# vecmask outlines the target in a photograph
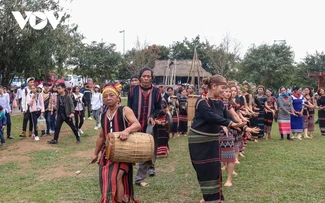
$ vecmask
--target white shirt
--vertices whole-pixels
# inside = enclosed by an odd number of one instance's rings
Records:
[[[74,93],[73,92],[74,98],[80,97],[78,101],[76,107],[75,105],[75,110],[78,111],[82,111],[83,110],[83,106],[82,101],[83,95],[84,94],[80,93],[77,95]]]
[[[21,99],[24,92],[24,89],[19,88],[17,91],[17,97],[16,95],[17,99]]]
[[[29,102],[30,102],[31,97],[28,95],[30,95],[30,91],[32,91],[27,87],[26,86],[23,90],[22,97],[22,105],[21,103],[23,111],[27,112]],[[27,91],[27,96],[26,93],[26,89]]]
[[[2,106],[5,113],[10,113],[11,111],[10,103],[9,94],[5,93],[7,94],[4,94],[0,95],[0,105]]]
[[[97,110],[101,108],[102,104],[102,97],[101,93],[97,92],[94,92],[92,95],[91,101],[92,109],[93,110]]]

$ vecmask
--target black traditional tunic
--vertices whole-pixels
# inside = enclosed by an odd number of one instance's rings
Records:
[[[320,110],[318,111],[319,127],[322,135],[325,135],[325,110]],[[322,96],[318,99],[317,104],[320,107],[324,107],[325,105],[325,96]]]
[[[264,107],[266,99],[266,98],[263,94],[261,97],[257,96],[254,97],[254,100],[256,104],[256,107],[260,109],[256,112],[260,113],[258,114],[257,123],[257,127],[261,128],[258,134],[254,134],[254,136],[258,136],[260,138],[264,136],[264,122],[265,114]]]
[[[221,125],[225,126],[229,126],[231,122],[229,119],[226,119],[227,112],[222,101],[218,100],[204,99],[199,99],[196,103],[195,115],[189,133],[189,148],[192,164],[197,174],[198,179],[203,197],[206,202],[212,202],[224,199],[222,193],[222,188],[221,190],[222,183],[219,142],[218,138],[220,134]]]
[[[179,99],[179,132],[181,133],[185,133],[189,130],[187,128],[188,124],[188,120],[187,105],[187,97],[182,97],[180,98]]]
[[[128,104],[127,106],[131,108],[139,122],[140,122],[141,126],[140,132],[146,132],[148,118],[151,117],[154,119],[156,118],[161,109],[161,94],[159,89],[154,87],[152,84],[152,86],[149,90],[147,95],[143,94],[143,90],[138,84],[137,86],[133,86],[130,90],[128,94]]]

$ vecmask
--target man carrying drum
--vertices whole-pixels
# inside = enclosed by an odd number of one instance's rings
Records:
[[[90,163],[94,163],[97,161],[99,152],[102,151],[99,161],[99,180],[102,196],[100,202],[104,203],[109,202],[116,203],[129,202],[131,201],[136,203],[140,202],[134,199],[133,182],[132,183],[133,170],[132,163],[115,162],[108,160],[105,154],[106,147],[105,143],[109,143],[109,133],[119,132],[119,138],[123,141],[127,140],[130,133],[133,132],[137,132],[141,126],[130,107],[119,106],[119,96],[117,90],[112,86],[105,86],[102,92],[103,103],[107,106],[101,117],[101,127],[100,132],[96,142],[96,147]]]
[[[139,121],[141,125],[140,133],[141,132],[152,134],[150,127],[153,127],[155,124],[155,119],[158,115],[161,109],[161,97],[160,90],[152,85],[153,75],[153,70],[145,66],[140,72],[139,77],[140,81],[140,85],[138,85],[131,87],[128,96],[128,105],[134,112],[136,117]],[[143,187],[149,187],[148,183],[144,182],[144,181],[149,171],[149,175],[154,176],[155,174],[155,170],[154,165],[157,154],[157,147],[158,142],[157,135],[155,132],[156,128],[154,128],[153,136],[154,136],[155,147],[154,152],[154,156],[152,160],[145,162],[140,162],[138,171],[136,177],[135,183]]]

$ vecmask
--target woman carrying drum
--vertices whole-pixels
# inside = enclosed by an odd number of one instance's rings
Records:
[[[101,123],[102,127],[96,142],[96,147],[90,163],[95,163],[98,159],[99,152],[101,152],[101,156],[99,160],[99,180],[102,196],[100,202],[103,203],[110,202],[115,203],[132,202],[140,202],[134,199],[133,182],[132,184],[133,176],[133,168],[131,163],[114,162],[106,158],[105,153],[106,147],[105,143],[109,143],[109,138],[108,134],[114,132],[120,132],[119,135],[120,140],[124,141],[128,139],[128,135],[132,132],[137,132],[141,127],[133,112],[129,107],[119,106],[119,95],[117,90],[112,86],[105,86],[102,92],[103,103],[107,106],[107,110],[102,114]]]

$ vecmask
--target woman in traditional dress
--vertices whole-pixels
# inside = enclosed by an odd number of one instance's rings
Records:
[[[196,103],[195,114],[189,133],[189,150],[192,163],[197,175],[204,201],[203,199],[201,202],[218,202],[224,200],[222,193],[222,182],[219,146],[219,140],[221,125],[224,126],[237,128],[242,126],[241,124],[233,122],[225,117],[226,117],[227,112],[222,101],[214,99],[221,96],[226,85],[226,79],[220,75],[215,75],[202,80],[204,84],[208,85],[208,90],[207,97],[199,99]]]
[[[308,87],[304,88],[304,108],[303,112],[304,120],[304,138],[311,138],[313,137],[312,134],[314,130],[314,112],[315,104],[312,90]],[[309,132],[309,137],[308,135]]]
[[[168,87],[167,90],[167,94],[169,95],[168,102],[169,110],[172,116],[173,123],[171,129],[171,133],[173,139],[175,135],[176,134],[178,133],[178,121],[179,123],[178,113],[179,103],[177,99],[177,96],[174,95],[174,91],[172,87]]]
[[[292,101],[292,105],[294,110],[294,114],[296,115],[291,115],[291,130],[293,134],[294,138],[301,140],[301,135],[303,131],[303,126],[304,120],[303,116],[304,102],[304,98],[302,94],[302,89],[298,87],[294,87],[293,90],[294,93],[291,95]]]
[[[287,135],[287,139],[289,140],[293,140],[290,136],[291,131],[290,116],[291,115],[295,115],[292,103],[292,100],[290,96],[288,95],[285,87],[281,87],[280,90],[280,94],[278,100],[279,109],[278,116],[278,121],[279,129],[281,136],[281,140],[285,139],[284,138],[284,135]]]
[[[255,111],[258,112],[257,123],[257,127],[261,129],[259,133],[257,135],[258,138],[263,138],[264,136],[264,126],[265,112],[264,107],[266,100],[266,98],[264,94],[265,89],[264,86],[259,85],[257,90],[258,94],[254,97],[255,104]]]
[[[224,167],[222,167],[222,171],[227,169],[227,180],[224,186],[228,187],[232,186],[232,176],[233,174],[237,175],[238,174],[234,171],[236,158],[235,147],[235,143],[234,132],[232,129],[228,129],[226,126],[222,126],[222,129],[220,137],[219,135],[220,155],[220,160],[224,165]],[[227,117],[230,119],[240,123],[242,121],[236,116],[234,116],[235,112],[230,103],[230,95],[231,95],[229,86],[224,91],[222,96],[222,100],[226,109],[229,113],[230,117]],[[231,116],[230,114],[231,111]]]
[[[188,123],[187,105],[187,93],[186,89],[183,89],[181,95],[181,97],[179,99],[179,132],[178,136],[182,135],[186,136]]]
[[[241,110],[243,107],[243,105],[241,105],[240,97],[238,97],[238,93],[239,91],[237,86],[232,86],[231,89],[231,94],[230,103],[237,114],[242,121],[247,123],[248,121],[249,123],[249,119],[243,116]],[[235,150],[235,155],[236,161],[235,159],[235,164],[240,164],[239,159],[238,160],[239,155],[244,156],[243,154],[244,144],[244,133],[239,131],[234,130],[235,144],[234,146]]]
[[[137,132],[141,127],[133,112],[129,107],[119,106],[119,95],[117,90],[112,86],[105,86],[102,93],[103,103],[108,106],[106,110],[102,115],[100,132],[96,142],[96,147],[90,163],[95,163],[98,159],[98,155],[101,151],[101,156],[99,160],[99,180],[102,197],[100,201],[102,203],[118,203],[131,202],[140,202],[134,199],[133,185],[133,168],[132,163],[113,162],[109,160],[105,156],[106,145],[105,144],[109,139],[108,134],[114,132],[119,132],[119,138],[123,141],[127,140],[128,137],[131,132]]]
[[[321,135],[325,136],[325,92],[324,88],[320,88],[317,92],[319,97],[317,101],[317,105],[319,110],[318,113],[319,126],[321,133]]]
[[[172,124],[168,123],[169,121],[167,113],[169,112],[167,104],[163,98],[162,104],[162,108],[159,113],[156,119],[155,120],[155,126],[157,130],[158,141],[157,156],[168,156],[169,148],[168,144],[169,138],[169,131],[168,127]]]
[[[265,109],[264,127],[264,131],[266,135],[266,140],[271,139],[271,133],[273,121],[274,116],[277,110],[276,98],[272,95],[272,90],[269,88],[267,88],[266,91],[266,100],[264,105]]]
[[[253,98],[252,94],[249,93],[250,89],[249,91],[250,85],[246,82],[245,81],[240,90],[242,94],[240,98],[242,107],[242,113],[248,120],[249,118],[249,126],[252,127],[257,127],[258,125],[258,112],[254,112],[253,105],[254,98]],[[244,142],[246,145],[246,140],[251,140],[257,142],[258,142],[257,139],[254,138],[251,133],[245,133],[244,136]],[[257,136],[257,134],[254,134],[254,136]]]

